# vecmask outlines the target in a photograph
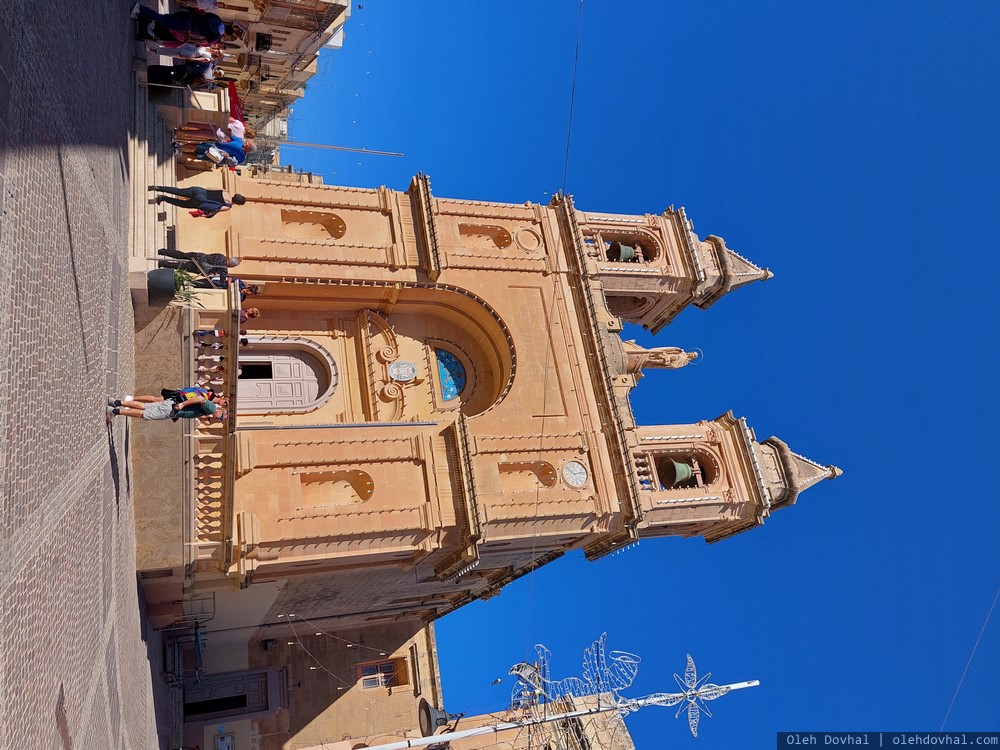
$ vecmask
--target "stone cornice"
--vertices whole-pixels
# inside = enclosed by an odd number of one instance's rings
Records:
[[[598,541],[583,548],[588,559],[596,559],[638,539],[636,528],[642,516],[637,484],[630,467],[628,441],[624,431],[624,421],[619,409],[602,340],[601,328],[587,272],[587,251],[576,219],[574,206],[570,195],[556,196],[552,203],[560,219],[567,242],[567,259],[571,271],[580,279],[580,283],[569,283],[569,288],[578,301],[577,309],[586,317],[580,321],[583,340],[587,351],[590,378],[595,387],[600,418],[606,435],[611,444],[610,458],[616,469],[613,480],[619,494],[620,522]]]
[[[435,567],[435,576],[440,580],[454,580],[467,573],[479,565],[480,557],[478,546],[482,538],[482,521],[478,504],[468,435],[463,414],[459,417],[449,430],[449,440],[453,453],[453,467],[457,472],[458,484],[462,502],[458,506],[465,527],[460,530],[461,542],[458,549],[447,557]]]
[[[748,486],[752,494],[747,500],[754,503],[755,513],[753,519],[741,524],[723,527],[714,536],[710,531],[704,535],[706,542],[713,543],[733,536],[754,526],[763,524],[771,509],[771,494],[763,475],[756,449],[756,441],[752,430],[748,425],[744,417],[736,418],[731,410],[712,421],[734,436],[734,444],[740,452],[747,468],[750,481]]]
[[[416,215],[419,220],[419,227],[426,254],[425,272],[431,281],[437,281],[443,268],[442,259],[435,222],[429,176],[419,172],[413,179],[410,190],[411,195],[415,196]]]

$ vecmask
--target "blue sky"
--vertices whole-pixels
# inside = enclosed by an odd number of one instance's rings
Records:
[[[641,214],[683,204],[701,236],[712,233],[777,276],[726,297],[708,311],[686,310],[654,342],[704,350],[703,363],[678,372],[650,372],[633,394],[633,409],[641,425],[711,419],[730,408],[747,417],[760,439],[776,434],[800,454],[844,468],[844,477],[812,488],[761,528],[710,547],[699,540],[657,539],[595,564],[572,555],[437,623],[445,694],[449,711],[493,711],[506,705],[511,680],[490,686],[537,641],[552,648],[558,675],[577,674],[583,648],[605,630],[611,647],[637,652],[644,659],[633,695],[670,689],[687,653],[721,682],[758,678],[763,686],[717,700],[696,741],[668,709],[651,708],[627,720],[638,747],[771,748],[777,730],[938,730],[1000,582],[998,574],[997,407],[993,375],[998,367],[995,281],[1000,153],[1000,6],[995,2],[613,2],[585,1],[567,188],[581,209]],[[327,53],[292,121],[291,138],[404,152],[400,160],[287,148],[283,161],[323,174],[328,183],[404,189],[417,170],[430,174],[436,195],[488,200],[545,202],[562,184],[578,10],[576,1],[519,3],[396,3],[366,0],[349,21],[345,49]],[[999,730],[1000,615],[994,615],[945,728]]]

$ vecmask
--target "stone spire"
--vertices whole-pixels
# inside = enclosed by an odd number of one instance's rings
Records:
[[[770,475],[771,510],[794,504],[800,492],[816,484],[823,479],[834,479],[844,474],[841,469],[833,465],[822,465],[792,451],[784,441],[772,436],[759,444],[762,454],[770,453],[773,458],[771,462],[765,461],[765,465],[770,463],[772,468]]]
[[[772,278],[774,274],[768,269],[759,267],[735,251],[727,247],[723,238],[710,234],[705,239],[703,246],[707,245],[712,248],[719,276],[710,280],[700,297],[695,300],[695,305],[705,310],[726,294],[755,281],[765,281]]]

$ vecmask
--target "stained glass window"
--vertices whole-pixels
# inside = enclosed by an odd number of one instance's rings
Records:
[[[447,350],[437,348],[435,352],[438,368],[439,378],[441,383],[442,397],[444,401],[454,400],[463,392],[467,382],[467,376],[464,366],[456,356]]]

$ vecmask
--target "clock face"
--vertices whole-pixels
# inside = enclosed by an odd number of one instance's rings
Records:
[[[562,476],[564,481],[572,487],[577,488],[583,487],[587,483],[588,477],[588,472],[586,467],[579,461],[573,460],[565,463],[562,468]]]

